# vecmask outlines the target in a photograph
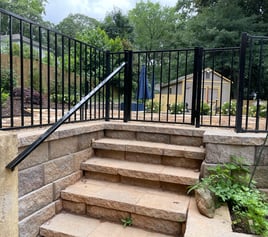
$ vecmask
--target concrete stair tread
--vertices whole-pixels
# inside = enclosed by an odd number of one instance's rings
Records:
[[[171,156],[182,157],[186,158],[204,160],[205,149],[203,147],[187,146],[169,144],[152,142],[142,141],[120,139],[106,138],[101,138],[103,139],[96,140],[92,143],[93,148],[110,150],[114,150],[131,152],[144,153],[148,153],[158,155]]]
[[[97,180],[83,179],[65,189],[61,193],[62,200],[65,200],[82,203],[86,203],[87,205],[96,206],[133,213],[165,220],[184,222],[186,220],[187,210],[190,198],[188,196],[170,192],[135,186],[127,185],[120,183],[115,183]]]
[[[60,213],[44,224],[40,228],[40,235],[46,237],[102,237],[106,236],[113,237],[166,237],[170,237],[170,235],[155,233],[133,227],[128,227],[124,228],[123,225],[118,224],[96,219],[93,218],[66,213]]]
[[[174,167],[158,164],[143,163],[123,160],[119,160],[104,158],[93,157],[86,161],[81,164],[81,168],[86,171],[90,171],[115,175],[119,175],[127,177],[157,181],[181,184],[186,185],[191,185],[195,184],[199,177],[199,172],[195,170],[184,168],[178,167]]]

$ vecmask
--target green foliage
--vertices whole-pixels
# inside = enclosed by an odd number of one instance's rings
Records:
[[[180,114],[184,113],[185,109],[186,109],[184,103],[180,103],[176,104],[171,104],[170,109],[170,113],[173,114]]]
[[[86,30],[79,34],[77,36],[78,39],[86,43],[99,49],[105,50],[109,50],[112,52],[116,52],[123,51],[123,45],[121,40],[119,37],[113,38],[115,39],[109,38],[109,37],[105,31],[98,27],[96,29],[90,30]]]
[[[145,111],[147,112],[158,113],[160,111],[160,107],[159,102],[153,101],[152,103],[152,100],[147,100],[145,106]]]
[[[3,8],[17,14],[32,20],[39,23],[42,22],[42,14],[46,13],[45,12],[45,5],[47,2],[47,0],[1,0],[0,4],[0,8]]]
[[[236,220],[234,222],[238,223],[242,220],[248,220],[251,228],[257,235],[267,236],[268,232],[268,224],[267,220],[268,212],[268,204],[266,199],[264,195],[253,185],[249,187],[248,186],[250,178],[250,172],[248,167],[244,163],[244,159],[236,157],[231,157],[231,162],[214,167],[209,169],[210,173],[207,177],[203,178],[200,182],[190,188],[189,192],[195,189],[199,188],[203,188],[208,189],[214,194],[217,199],[219,204],[226,202],[232,205],[232,209],[236,216]]]
[[[174,32],[176,32],[177,23],[179,20],[178,14],[175,12],[175,8],[166,7],[162,7],[159,3],[154,3],[150,1],[142,1],[137,3],[134,9],[129,12],[129,17],[130,21],[134,27],[134,44],[138,49],[143,50],[157,50],[161,49],[174,48],[174,44],[172,44],[178,40],[174,38]]]
[[[1,94],[0,92],[1,96],[1,105],[4,105],[7,100],[9,96],[9,93],[6,93],[2,87],[1,90]]]
[[[132,226],[132,218],[131,217],[127,217],[123,219],[121,219],[121,221],[124,227],[131,226]]]
[[[78,14],[70,14],[59,23],[56,27],[56,29],[65,34],[69,36],[74,36],[74,37],[85,30],[91,30],[97,27],[100,23],[96,20],[92,18],[82,14],[76,13]]]
[[[123,14],[121,10],[116,8],[111,12],[107,14],[102,25],[102,27],[110,38],[115,39],[118,37],[123,40],[122,41],[124,46],[124,49],[131,49],[131,43],[133,40],[133,27],[130,23],[128,17],[124,15]]]
[[[187,20],[183,30],[178,32],[178,38],[180,38],[185,46],[192,46],[201,45],[208,48],[217,47],[239,46],[242,32],[247,32],[253,34],[260,33],[265,34],[267,27],[261,22],[257,23],[258,17],[254,14],[246,14],[242,6],[239,4],[240,0],[219,0],[215,1],[206,1],[208,4],[197,4],[198,8],[195,15],[188,20]],[[192,8],[190,4],[189,8]]]
[[[10,84],[11,74],[9,69],[5,68],[1,68],[0,73],[1,79],[0,77],[1,83],[1,89],[3,89],[3,91],[9,93],[10,91]],[[17,87],[16,86],[18,77],[16,73],[13,71],[12,75],[13,75],[12,81],[13,85],[13,88]]]
[[[259,115],[260,117],[264,117],[265,118],[267,114],[267,108],[266,104],[262,103],[260,103],[259,108]],[[254,117],[256,117],[257,113],[257,106],[255,105],[251,105],[249,108],[249,116]]]
[[[211,111],[209,104],[208,104],[204,102],[200,105],[200,114],[203,115],[210,115]]]
[[[236,115],[236,102],[231,101],[231,103],[227,102],[226,102],[222,105],[221,112],[224,115]]]
[[[54,102],[62,103],[63,102],[64,104],[71,105],[75,105],[79,100],[80,102],[80,99],[78,95],[76,96],[72,94],[71,95],[63,94],[65,95],[59,94],[52,94],[51,96],[51,100]]]

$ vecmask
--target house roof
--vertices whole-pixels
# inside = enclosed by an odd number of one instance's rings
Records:
[[[19,34],[13,34],[12,37],[12,42],[15,43],[20,43],[20,41],[21,35]],[[24,44],[30,45],[31,43],[30,39],[24,36],[22,36],[22,40]],[[11,35],[0,35],[0,41],[4,41],[6,40],[8,41],[10,36]],[[39,42],[33,40],[32,43],[33,47],[35,48],[39,48]],[[42,50],[47,50],[47,47],[46,47],[42,45],[41,46]]]
[[[173,80],[168,83],[162,84],[161,87],[163,88],[169,86],[176,85],[174,84],[180,83],[185,80],[186,77],[186,80],[190,80],[193,79],[193,73],[190,74],[186,75],[187,76],[182,76],[177,79]],[[209,73],[211,72],[218,77],[223,79],[224,80],[229,83],[231,83],[231,80],[225,77],[221,74],[210,68],[206,68],[203,70],[203,74],[205,72],[209,72]]]

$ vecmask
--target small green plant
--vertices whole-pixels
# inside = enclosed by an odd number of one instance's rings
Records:
[[[70,95],[70,99],[68,95],[64,94],[65,95],[59,94],[58,93],[56,97],[56,94],[52,94],[51,96],[51,100],[54,102],[56,102],[56,98],[58,103],[62,103],[63,102],[65,104],[75,105],[75,102],[76,104],[79,100],[80,102],[80,99],[78,95],[77,94],[76,99],[74,95]]]
[[[121,219],[121,221],[124,227],[131,226],[132,226],[132,218],[131,217],[127,217],[123,219]]]
[[[1,88],[1,94],[0,92],[1,96],[1,105],[4,105],[7,100],[9,96],[9,94],[5,92],[3,88]]]
[[[208,189],[214,194],[217,199],[217,206],[219,206],[224,202],[228,202],[235,217],[234,223],[238,223],[246,221],[249,229],[254,231],[254,233],[263,236],[268,236],[268,223],[267,219],[268,215],[268,204],[265,195],[260,192],[255,186],[254,181],[249,187],[250,179],[250,172],[247,166],[243,164],[243,158],[231,157],[231,162],[214,167],[209,169],[210,175],[204,178],[198,183],[189,188],[189,192],[195,189],[200,188]]]
[[[9,84],[11,83],[13,84],[13,88],[15,88],[17,83],[18,77],[17,75],[13,70],[12,75],[12,79],[11,77],[11,73],[9,69],[5,68],[2,68],[1,66],[0,73],[1,79],[0,77],[1,82],[1,86],[4,92],[9,92],[10,90],[11,85]]]
[[[146,101],[145,107],[145,111],[147,112],[151,112],[155,113],[159,112],[160,109],[159,104],[159,103],[155,101],[153,103],[152,100],[147,100],[149,101]]]
[[[230,103],[228,102],[226,102],[222,105],[221,112],[223,115],[234,115],[232,116],[236,115],[236,102],[231,101]]]
[[[206,103],[204,101],[203,104],[200,105],[200,114],[203,115],[209,115],[211,112],[210,106]]]
[[[259,108],[259,116],[262,117],[266,117],[267,113],[267,106],[264,104],[260,103]],[[256,117],[257,113],[257,106],[255,105],[251,105],[249,108],[249,116],[254,117]]]
[[[182,103],[179,103],[175,104],[171,104],[170,109],[170,113],[173,114],[180,114],[184,113],[185,109],[185,105]]]

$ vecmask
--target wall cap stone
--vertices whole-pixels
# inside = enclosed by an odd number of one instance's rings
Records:
[[[225,144],[236,145],[253,146],[257,146],[262,145],[266,136],[266,133],[236,133],[235,131],[231,130],[216,129],[214,130],[206,130],[203,137],[203,141],[204,143]]]

